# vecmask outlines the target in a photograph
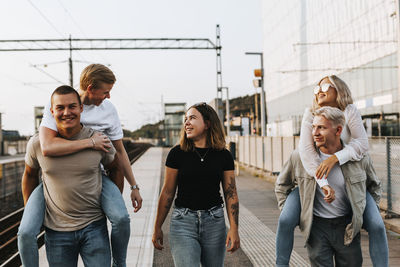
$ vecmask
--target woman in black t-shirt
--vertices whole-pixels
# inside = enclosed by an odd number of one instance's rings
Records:
[[[171,219],[169,238],[175,266],[223,266],[225,251],[233,252],[239,248],[240,244],[238,229],[239,203],[235,183],[233,159],[229,151],[225,149],[225,141],[224,132],[220,121],[214,109],[205,103],[201,103],[190,107],[186,113],[184,124],[181,131],[180,144],[171,149],[167,158],[164,184],[160,195],[152,242],[156,249],[163,250],[163,233],[161,229],[173,201],[177,187],[178,191]],[[220,194],[220,185],[221,181],[224,194],[230,226],[228,233],[226,233],[223,205],[223,200]]]

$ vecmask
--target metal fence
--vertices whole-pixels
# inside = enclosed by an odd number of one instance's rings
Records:
[[[278,174],[281,170],[283,165],[289,158],[292,151],[298,147],[299,136],[287,137],[281,137],[241,136],[235,137],[231,137],[226,141],[236,143],[236,160],[243,165],[256,168],[274,174]],[[400,137],[375,137],[369,139],[369,152],[373,161],[376,173],[382,182],[383,191],[380,206],[383,210],[400,214]]]
[[[21,154],[26,152],[26,148],[27,146],[28,140],[19,140],[15,141],[6,141],[0,142],[1,148],[1,153],[0,155],[12,155]]]
[[[6,197],[13,196],[21,194],[21,181],[25,165],[24,159],[20,159],[16,160],[11,158],[9,161],[5,161],[0,164],[0,199],[5,199]]]

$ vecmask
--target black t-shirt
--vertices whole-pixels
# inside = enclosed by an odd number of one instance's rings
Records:
[[[234,170],[234,162],[231,154],[227,149],[219,150],[204,148],[195,148],[201,157],[194,151],[184,152],[179,145],[171,149],[167,157],[166,166],[171,168],[178,169],[177,185],[178,189],[177,197],[175,201],[175,206],[187,208],[194,210],[204,210],[223,203],[223,200],[220,194],[220,182],[222,181],[224,171],[230,170]],[[203,156],[204,162],[200,161]]]

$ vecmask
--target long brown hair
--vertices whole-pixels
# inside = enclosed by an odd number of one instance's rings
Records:
[[[188,110],[194,108],[201,114],[204,121],[208,126],[206,138],[206,143],[207,147],[215,149],[220,150],[224,149],[226,145],[225,138],[224,130],[216,112],[212,107],[205,103],[201,103],[191,106]],[[185,130],[185,124],[183,124],[180,134],[180,148],[184,151],[194,151],[194,145],[192,140],[188,139]]]
[[[322,78],[319,82],[318,84],[319,86],[324,79],[328,79],[335,89],[336,89],[337,95],[336,101],[340,110],[344,111],[348,104],[352,104],[353,102],[352,95],[351,97],[351,92],[345,82],[335,75],[330,75],[332,76],[327,76]],[[314,111],[319,108],[320,108],[317,101],[317,95],[314,96],[313,105],[313,109]]]

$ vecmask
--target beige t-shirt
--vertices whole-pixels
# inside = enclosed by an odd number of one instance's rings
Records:
[[[102,178],[100,163],[106,166],[113,161],[115,153],[114,147],[107,153],[91,149],[86,149],[69,155],[54,157],[44,157],[41,151],[39,138],[36,133],[28,142],[25,160],[26,164],[35,169],[42,168],[43,187],[46,204],[46,209],[44,225],[52,230],[61,231],[75,231],[83,228],[93,222],[104,218],[100,202],[101,198]],[[93,135],[94,130],[83,126],[80,132],[70,140],[78,140],[87,138]]]

